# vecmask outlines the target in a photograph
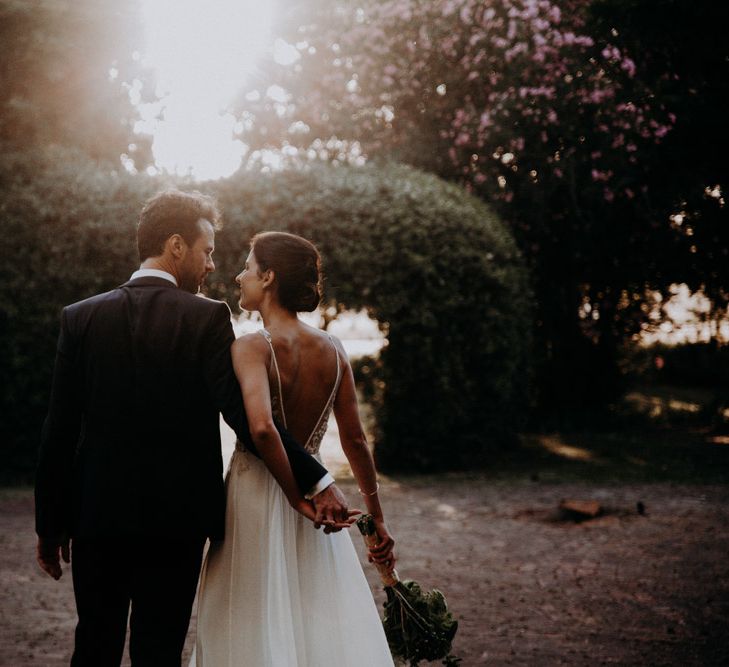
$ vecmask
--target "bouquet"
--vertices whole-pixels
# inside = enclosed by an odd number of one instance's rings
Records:
[[[383,564],[376,564],[388,598],[384,605],[384,613],[383,624],[388,643],[393,656],[409,663],[410,667],[414,667],[422,660],[441,660],[446,667],[457,667],[461,660],[450,654],[452,641],[457,631],[458,623],[448,609],[444,595],[438,589],[424,593],[419,584],[410,580],[401,581],[396,571],[390,570]],[[368,548],[379,542],[372,515],[366,514],[357,520],[357,525]]]

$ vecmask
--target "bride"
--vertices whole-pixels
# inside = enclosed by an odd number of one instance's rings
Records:
[[[261,312],[265,329],[237,339],[232,347],[233,362],[242,391],[253,440],[260,459],[237,444],[226,478],[227,496],[225,540],[211,544],[201,576],[196,649],[192,664],[198,667],[238,666],[313,667],[379,666],[393,664],[377,610],[349,534],[341,523],[321,522],[311,503],[300,495],[274,423],[274,417],[316,456],[331,412],[335,414],[342,444],[369,513],[373,515],[380,542],[368,553],[368,559],[394,567],[393,538],[385,523],[378,497],[375,467],[359,419],[353,374],[340,341],[299,321],[296,312],[315,310],[320,300],[320,257],[315,247],[305,239],[288,233],[268,232],[254,236],[244,270],[235,278],[241,289],[240,307]],[[326,524],[324,531],[315,530],[308,519]]]

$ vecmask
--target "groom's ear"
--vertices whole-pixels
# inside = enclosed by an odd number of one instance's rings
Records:
[[[187,247],[187,245],[181,235],[177,234],[174,234],[169,237],[165,243],[165,248],[176,258],[181,258]]]

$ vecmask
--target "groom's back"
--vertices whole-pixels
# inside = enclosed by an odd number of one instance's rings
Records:
[[[75,533],[97,535],[180,533],[205,535],[219,532],[218,520],[222,515],[222,465],[220,451],[218,411],[210,391],[210,354],[227,354],[233,335],[227,305],[189,294],[160,278],[137,279],[122,287],[67,307],[60,347],[67,346],[77,368],[84,424],[77,454],[78,484],[75,495]],[[227,323],[227,331],[216,337],[211,329],[211,322]]]
[[[203,380],[201,355],[206,327],[211,317],[211,309],[223,305],[176,289],[147,284],[126,286],[68,307],[69,326],[75,327],[80,340],[79,357],[84,374],[85,410],[89,421],[99,427],[117,421],[117,427],[134,429],[141,436],[140,427],[167,432],[187,430],[181,426],[179,417],[181,412],[192,420],[191,411],[203,410],[210,401]]]

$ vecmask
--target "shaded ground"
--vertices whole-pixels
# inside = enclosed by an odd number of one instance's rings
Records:
[[[635,394],[631,400],[654,421],[637,420],[614,430],[523,436],[520,446],[493,461],[489,472],[382,478],[382,500],[398,546],[400,576],[417,580],[426,588],[440,587],[461,624],[453,649],[465,665],[729,665],[729,438],[720,437],[692,417],[702,409],[700,398],[668,388],[661,392]],[[35,565],[31,489],[0,489],[0,626],[0,667],[57,666],[69,664],[75,618],[69,572],[57,583],[44,576]],[[606,510],[599,518],[578,524],[559,520],[556,508],[561,498],[596,499]],[[333,428],[322,448],[328,467],[335,471],[352,504],[359,498],[353,481],[348,480]],[[362,562],[379,605],[385,599],[373,567]],[[193,617],[184,658],[188,658],[196,624]],[[365,549],[355,529],[351,534],[361,557]],[[228,432],[223,449],[229,454],[233,445]],[[639,502],[646,508],[643,516],[636,510]]]
[[[382,483],[382,495],[399,548],[401,575],[443,590],[461,623],[454,649],[466,665],[585,665],[608,664],[639,665],[729,665],[729,487],[722,485],[559,481],[547,470],[547,481],[530,481],[528,474],[499,479],[485,474],[389,479]],[[2,587],[0,666],[68,665],[74,624],[73,603],[69,572],[56,584],[35,567],[31,492],[27,488],[0,491],[0,580]],[[563,497],[596,498],[606,507],[606,515],[582,524],[557,522],[555,506]],[[378,602],[383,599],[373,567],[364,565]],[[350,498],[356,498],[353,483],[342,482]],[[638,500],[646,505],[645,517],[635,511]],[[351,534],[362,555],[359,535]]]

